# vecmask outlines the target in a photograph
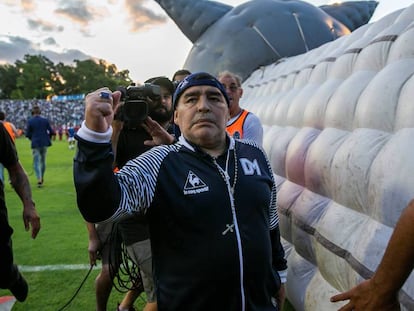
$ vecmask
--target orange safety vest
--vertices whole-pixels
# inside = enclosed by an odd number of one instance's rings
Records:
[[[9,134],[12,139],[13,143],[14,142],[16,137],[15,138],[15,134],[12,127],[10,123],[6,121],[2,121],[3,124],[5,128]]]
[[[244,123],[249,112],[246,110],[242,109],[242,112],[236,120],[234,120],[234,122],[226,127],[226,129],[230,136],[234,137],[235,138],[242,139],[244,135],[243,134],[243,129]]]

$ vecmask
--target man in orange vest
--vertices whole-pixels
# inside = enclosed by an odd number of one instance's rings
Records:
[[[226,129],[230,136],[241,139],[249,139],[254,141],[261,146],[263,141],[263,128],[259,118],[251,112],[241,108],[239,104],[240,98],[242,97],[243,91],[241,87],[241,78],[235,74],[228,71],[226,71],[219,73],[218,80],[222,83],[226,90],[227,95],[230,101],[229,109],[230,117]]]
[[[14,124],[5,120],[6,116],[5,112],[1,111],[0,112],[0,122],[2,122],[5,128],[11,137],[13,142],[15,141],[16,137],[18,137],[18,131]]]
[[[5,121],[6,114],[2,111],[0,111],[0,121],[3,125],[6,130],[12,139],[13,143],[15,142],[15,138],[18,137],[18,132],[15,126],[11,122]],[[0,179],[3,183],[4,181],[4,168],[2,164],[0,164]]]

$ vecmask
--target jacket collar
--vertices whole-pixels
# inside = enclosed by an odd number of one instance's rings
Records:
[[[180,144],[181,144],[193,152],[199,152],[204,153],[199,147],[191,143],[181,134],[181,135],[178,140]],[[227,133],[226,135],[226,139],[227,145],[229,150],[234,150],[235,148],[235,141],[233,137],[230,137]]]

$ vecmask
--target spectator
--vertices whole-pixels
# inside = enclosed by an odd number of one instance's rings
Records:
[[[0,100],[0,110],[4,111],[8,117],[8,121],[12,122],[18,130],[25,129],[27,124],[27,121],[30,116],[27,112],[32,110],[33,106],[39,106],[42,111],[42,115],[46,118],[53,121],[52,126],[71,123],[78,124],[84,119],[84,104],[83,100],[69,100],[64,102],[58,101],[34,100]]]
[[[63,127],[61,124],[58,128],[58,131],[59,141],[62,141],[63,135]]]
[[[78,150],[74,165],[74,175],[78,206],[84,218],[89,222],[114,221],[137,212],[147,212],[151,237],[158,308],[162,310],[279,310],[272,302],[274,295],[280,306],[284,299],[283,283],[286,273],[286,262],[280,239],[276,201],[276,186],[266,154],[254,142],[234,140],[225,133],[229,102],[225,89],[214,77],[206,73],[195,73],[185,78],[178,86],[173,96],[174,119],[182,131],[182,135],[176,144],[155,147],[129,162],[116,174],[112,173],[113,156],[110,143],[113,108],[119,101],[120,93],[103,88],[86,95],[85,120],[77,134]]]
[[[51,140],[54,141],[56,140],[56,135],[58,131],[58,128],[54,126],[53,127],[53,134],[51,136]]]

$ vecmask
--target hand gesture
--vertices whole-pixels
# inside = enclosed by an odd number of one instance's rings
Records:
[[[144,141],[144,144],[148,146],[153,146],[165,144],[172,144],[174,141],[174,137],[165,130],[158,122],[154,121],[151,117],[147,117],[142,125],[142,126],[153,139]]]

